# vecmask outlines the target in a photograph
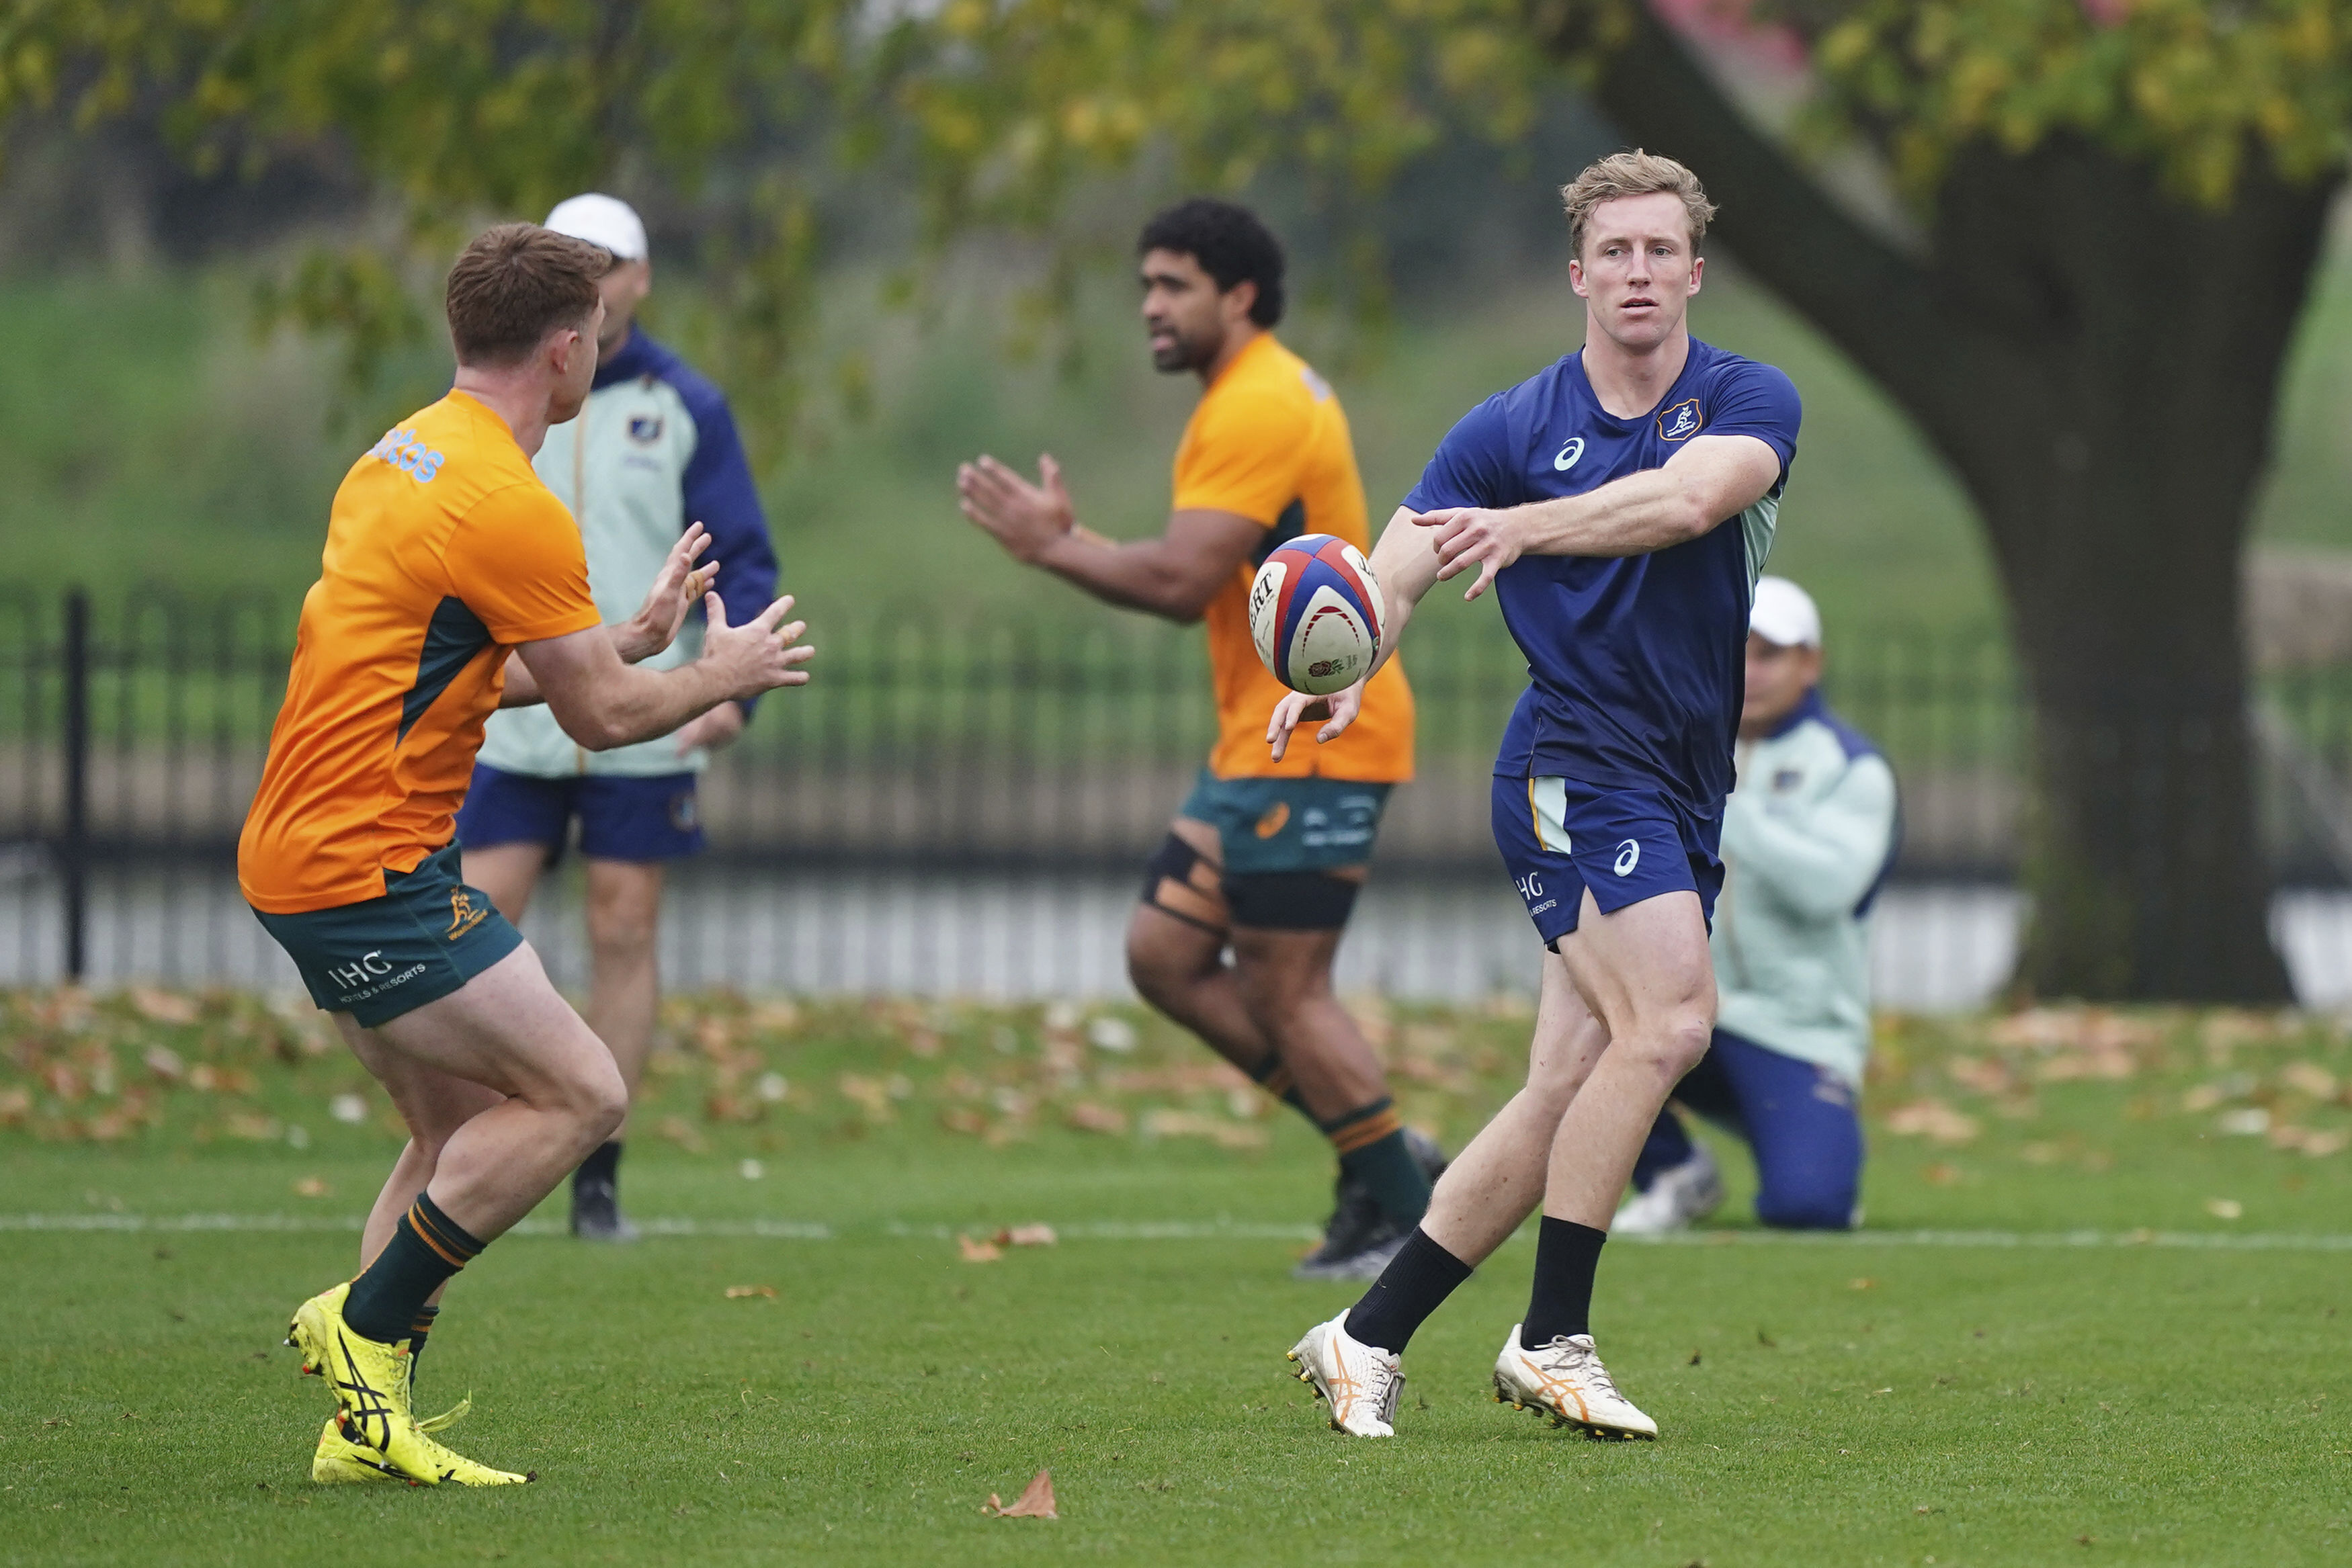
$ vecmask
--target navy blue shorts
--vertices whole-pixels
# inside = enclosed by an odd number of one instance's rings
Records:
[[[1831,1069],[1776,1052],[1736,1034],[1717,1030],[1710,1049],[1675,1091],[1675,1102],[1739,1136],[1751,1148],[1759,1179],[1755,1213],[1766,1227],[1843,1230],[1858,1224],[1864,1145],[1853,1087]],[[1633,1186],[1646,1192],[1659,1173],[1685,1162],[1694,1153],[1690,1136],[1671,1106],[1662,1112],[1633,1168]]]
[[[457,840],[468,850],[520,842],[544,846],[550,867],[561,859],[572,819],[580,820],[580,852],[592,860],[656,862],[691,856],[705,848],[693,771],[654,777],[574,775],[551,779],[507,772],[478,762],[456,825]]]
[[[1523,778],[1496,776],[1493,785],[1493,829],[1497,847],[1546,947],[1577,929],[1583,894],[1589,890],[1604,915],[1668,892],[1696,892],[1709,923],[1724,875],[1718,852],[1720,823],[1694,819],[1660,791],[1603,790],[1555,776]]]
[[[299,914],[256,913],[265,927],[292,958],[315,1004],[324,1011],[351,1013],[362,1027],[372,1029],[453,992],[520,946],[522,938],[483,893],[461,882],[459,850],[454,842],[431,854],[408,873],[385,872],[386,894],[360,903]]]

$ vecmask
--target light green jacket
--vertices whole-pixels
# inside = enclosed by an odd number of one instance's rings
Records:
[[[1870,1045],[1869,928],[1872,906],[1893,862],[1899,830],[1897,790],[1893,769],[1870,742],[1835,718],[1814,693],[1774,735],[1740,747],[1738,782],[1726,805],[1721,842],[1727,879],[1717,903],[1711,944],[1719,996],[1718,1027],[1777,1052],[1831,1069],[1859,1087]]]

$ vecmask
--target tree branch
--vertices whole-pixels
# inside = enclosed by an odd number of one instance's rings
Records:
[[[1602,57],[1596,100],[1612,121],[1636,141],[1701,168],[1710,193],[1724,208],[1717,228],[1742,263],[1931,426],[1941,422],[1953,359],[1985,346],[1940,307],[1933,275],[1839,208],[1792,158],[1750,125],[1647,5],[1636,3],[1633,37]],[[1544,41],[1557,54],[1585,53],[1588,45],[1568,28],[1554,26]]]

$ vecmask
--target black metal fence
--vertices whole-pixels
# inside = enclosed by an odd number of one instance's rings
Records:
[[[1201,635],[1122,616],[1068,624],[957,620],[927,606],[814,620],[815,681],[770,698],[741,742],[718,758],[703,783],[703,816],[717,852],[677,882],[684,948],[670,967],[714,981],[819,974],[853,988],[923,979],[947,960],[905,937],[902,905],[924,904],[956,930],[929,945],[1038,948],[1048,989],[1060,957],[1087,974],[1111,965],[1129,879],[1195,775],[1213,731]],[[0,978],[77,974],[247,977],[270,958],[234,891],[234,845],[283,690],[297,606],[256,595],[195,600],[156,588],[106,601],[0,589]],[[1833,640],[1831,699],[1887,750],[1904,784],[1907,831],[1901,873],[1909,883],[2001,890],[2020,861],[2027,736],[2004,640],[1995,632],[1847,628]],[[1445,925],[1517,915],[1496,873],[1486,803],[1492,758],[1525,668],[1490,609],[1446,604],[1423,612],[1406,654],[1420,712],[1417,781],[1399,793],[1381,834],[1376,885],[1396,899],[1436,900],[1426,918]],[[2352,832],[2331,791],[2352,760],[2352,671],[2332,669],[2265,678],[2257,716],[2267,756],[2264,812],[2278,867],[2295,884],[2340,885]],[[797,968],[762,968],[760,953],[797,944],[820,956]],[[1427,932],[1415,956],[1370,963],[1381,981],[1430,957]],[[1102,905],[1066,932],[1047,911]],[[541,941],[562,948],[561,923],[540,920]],[[1473,984],[1494,977],[1472,953]]]

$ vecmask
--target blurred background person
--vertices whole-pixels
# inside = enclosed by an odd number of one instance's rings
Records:
[[[1727,872],[1710,940],[1720,1000],[1711,1047],[1661,1114],[1634,1168],[1632,1194],[1612,1224],[1617,1234],[1650,1234],[1685,1227],[1719,1207],[1723,1195],[1717,1165],[1684,1125],[1676,1107],[1699,1114],[1746,1142],[1758,1166],[1758,1219],[1778,1228],[1842,1229],[1859,1222],[1864,1142],[1856,1106],[1871,1039],[1868,947],[1870,911],[1891,870],[1900,837],[1897,790],[1893,770],[1874,746],[1829,710],[1818,689],[1823,665],[1820,613],[1811,597],[1790,580],[1767,576],[1757,583],[1750,620],[1736,786],[1725,807],[1721,852]]]
[[[634,322],[652,279],[646,232],[637,214],[616,197],[587,193],[557,204],[544,226],[604,247],[614,262],[601,287],[606,311],[592,393],[579,417],[551,428],[533,464],[540,477],[573,513],[584,539],[592,593],[609,621],[640,603],[669,550],[689,524],[700,522],[712,537],[705,559],[719,564],[716,585],[730,623],[741,624],[774,599],[778,569],[760,499],[724,394]],[[594,754],[576,745],[543,706],[493,714],[457,825],[466,880],[488,893],[507,920],[520,924],[541,873],[559,863],[575,820],[586,868],[586,921],[593,961],[587,1021],[611,1051],[634,1099],[651,1044],[658,1007],[657,923],[667,863],[703,849],[696,786],[711,749],[733,742],[749,718],[750,704],[723,702],[668,737]],[[574,1173],[571,1222],[574,1236],[618,1241],[635,1234],[618,1210],[617,1176],[625,1124]],[[700,648],[700,622],[691,622],[655,666],[689,662]]]

